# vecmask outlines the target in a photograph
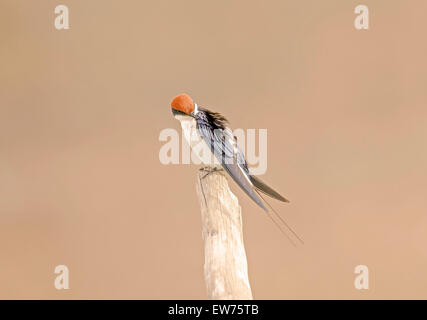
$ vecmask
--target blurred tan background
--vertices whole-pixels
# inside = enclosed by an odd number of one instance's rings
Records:
[[[232,184],[243,206],[245,239],[251,284],[256,299],[427,298],[427,199],[427,85],[426,1],[358,1],[322,0],[214,1],[0,0],[0,298],[80,298],[205,299],[200,215],[195,190],[196,169],[195,165],[162,165],[158,159],[160,130],[180,127],[170,112],[169,102],[175,95],[186,91],[200,104],[226,114],[234,128],[268,128],[268,171],[262,178],[292,200],[290,205],[271,202],[305,239],[306,245],[295,250],[252,202]],[[362,3],[370,8],[370,31],[358,31],[353,27],[355,6]],[[54,7],[65,3],[70,9],[70,30],[60,32],[54,28]],[[354,288],[354,268],[361,263],[370,269],[370,290],[360,292]],[[70,268],[70,291],[56,291],[54,268],[61,263]]]

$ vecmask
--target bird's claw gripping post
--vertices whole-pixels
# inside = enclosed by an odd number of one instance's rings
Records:
[[[200,179],[205,179],[206,177],[212,173],[222,171],[224,170],[220,167],[215,167],[205,166],[207,167],[203,167],[199,170],[201,171],[208,172]]]

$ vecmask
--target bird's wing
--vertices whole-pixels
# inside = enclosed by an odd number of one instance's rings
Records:
[[[247,195],[263,209],[268,212],[261,199],[253,189],[253,185],[250,179],[249,171],[243,154],[239,148],[231,131],[229,128],[221,129],[214,129],[203,119],[196,119],[198,131],[223,167],[226,171]]]

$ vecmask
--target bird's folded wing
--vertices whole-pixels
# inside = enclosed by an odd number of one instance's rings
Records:
[[[266,211],[268,211],[259,197],[254,190],[250,177],[248,168],[242,152],[238,147],[230,129],[217,129],[213,130],[210,126],[202,121],[198,121],[198,129],[200,134],[215,156],[227,172],[233,179],[243,190],[246,194],[262,208]]]

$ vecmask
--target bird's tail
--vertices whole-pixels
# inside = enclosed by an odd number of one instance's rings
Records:
[[[257,177],[253,175],[250,175],[250,179],[254,187],[259,191],[271,197],[280,201],[289,203],[290,201],[284,197],[267,185]]]
[[[273,208],[260,193],[256,189],[256,191],[261,198],[265,201],[273,213],[280,221],[281,222],[274,220],[271,214],[270,216],[270,212],[266,212],[266,213],[273,222],[276,225],[283,235],[285,235],[292,244],[292,245],[296,246],[295,242],[293,241],[287,233],[282,226],[282,225],[286,226],[284,227],[289,230],[300,243],[304,245],[304,241],[302,239],[289,225]]]
[[[277,221],[269,214],[271,213],[266,210],[269,217],[276,225],[279,229],[288,239],[295,247],[296,245],[283,228],[281,224],[293,234],[296,239],[302,244],[304,244],[304,242],[292,228],[288,224],[273,208],[267,201],[260,193],[261,192],[271,197],[280,201],[289,203],[290,201],[284,197],[267,185],[254,175],[250,175],[250,179],[256,192],[264,201],[268,206],[279,221]]]

